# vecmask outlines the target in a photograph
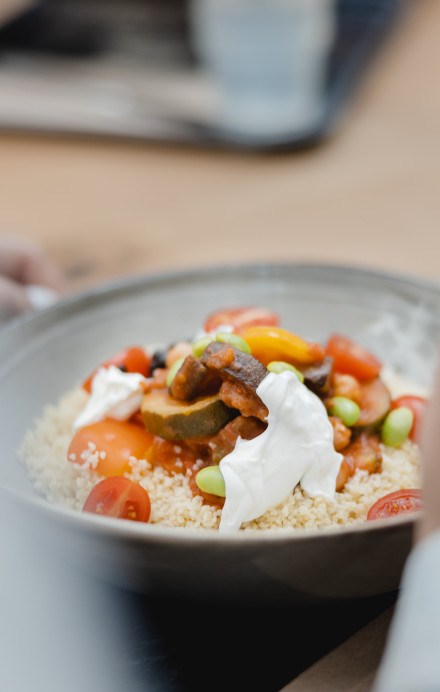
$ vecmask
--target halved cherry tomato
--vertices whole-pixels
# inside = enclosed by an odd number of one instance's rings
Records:
[[[409,434],[410,439],[416,442],[420,442],[421,436],[421,430],[423,425],[423,421],[428,405],[428,400],[422,397],[413,395],[403,395],[392,401],[391,408],[393,409],[401,407],[409,408],[412,412],[414,417],[413,425]]]
[[[105,368],[113,365],[127,372],[139,373],[147,377],[150,375],[151,358],[141,347],[135,346],[122,350],[107,360],[98,367],[93,372],[81,386],[90,394],[92,380],[99,368]]]
[[[422,509],[422,495],[420,490],[416,489],[404,489],[392,492],[379,499],[370,509],[367,516],[367,520],[371,520],[390,517],[415,512]]]
[[[224,325],[229,325],[233,327],[234,332],[239,332],[247,327],[260,325],[275,326],[279,325],[279,318],[277,314],[268,309],[260,307],[239,307],[219,310],[209,316],[205,321],[204,328],[206,332],[214,331]]]
[[[83,511],[118,518],[141,522],[148,522],[151,510],[151,505],[149,496],[146,490],[140,485],[124,477],[115,476],[100,481],[91,491],[83,507]]]
[[[96,469],[98,473],[106,477],[122,475],[126,472],[130,472],[129,457],[133,456],[139,459],[145,458],[147,450],[151,447],[154,437],[144,428],[134,423],[110,419],[106,419],[81,428],[75,433],[70,444],[67,455],[68,460],[80,464],[86,463],[81,455],[91,449],[88,443],[92,443],[92,447],[103,455],[99,460]]]
[[[345,336],[337,334],[332,334],[329,339],[326,346],[326,355],[333,357],[333,365],[335,372],[349,374],[360,380],[365,380],[372,379],[378,376],[381,370],[382,366],[381,362],[371,353],[366,349],[354,341]]]
[[[320,362],[324,359],[325,353],[323,347],[319,344],[305,341],[298,336],[286,330],[277,327],[257,326],[246,328],[241,334],[242,337],[250,347],[253,358],[254,357],[265,365],[273,361],[282,361],[296,365],[308,365],[314,363]]]

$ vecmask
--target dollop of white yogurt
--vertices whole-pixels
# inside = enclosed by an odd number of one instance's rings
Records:
[[[329,498],[334,498],[337,477],[343,456],[335,451],[333,443],[333,429],[322,401],[314,394],[290,370],[279,374],[269,373],[258,386],[257,393],[269,410],[267,419],[268,427],[263,433],[251,440],[238,439],[234,450],[220,461],[220,469],[225,480],[226,498],[221,517],[220,531],[237,531],[243,522],[252,520],[264,514],[268,509],[277,505],[290,494],[298,483],[311,496],[323,495]]]
[[[112,418],[118,420],[128,420],[140,407],[144,393],[143,384],[147,379],[140,374],[124,372],[112,365],[106,368],[100,368],[93,379],[91,387],[91,393],[86,405],[74,422],[73,427],[75,431],[83,427],[107,418]]]

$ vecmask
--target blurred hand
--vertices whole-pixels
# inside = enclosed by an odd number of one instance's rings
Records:
[[[29,286],[39,286],[50,289],[61,296],[66,292],[65,282],[59,269],[49,258],[42,248],[30,240],[15,236],[0,234],[0,317],[7,318],[34,308],[28,293]]]
[[[424,513],[416,533],[416,539],[420,540],[440,527],[440,362],[439,362],[431,398],[424,423],[421,446],[422,450],[422,482]]]

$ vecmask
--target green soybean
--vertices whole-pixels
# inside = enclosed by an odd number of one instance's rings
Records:
[[[236,334],[227,332],[220,332],[216,334],[216,340],[222,342],[229,343],[245,353],[251,354],[251,350],[249,346],[246,341]]]
[[[193,343],[192,348],[192,352],[195,357],[200,358],[208,344],[212,342],[213,338],[209,336],[205,336],[198,339]]]
[[[267,369],[275,374],[279,374],[284,371],[290,371],[294,373],[303,384],[304,381],[304,374],[292,365],[286,362],[280,361],[272,361],[267,365]]]
[[[179,358],[181,359],[176,360],[171,367],[167,375],[166,382],[167,387],[170,387],[174,379],[176,374],[182,365],[185,359],[183,358]]]
[[[219,466],[207,466],[199,471],[195,477],[196,483],[201,490],[207,493],[222,497],[226,496],[225,484],[223,476],[220,470]]]
[[[331,398],[331,403],[328,410],[331,415],[339,417],[345,425],[349,427],[354,425],[358,421],[360,414],[360,408],[355,402],[348,398],[339,396]]]
[[[391,411],[386,418],[382,427],[382,440],[385,445],[395,447],[400,446],[407,438],[411,430],[413,424],[414,418],[413,412],[408,407],[400,407]]]

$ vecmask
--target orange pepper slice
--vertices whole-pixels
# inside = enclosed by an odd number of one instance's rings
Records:
[[[306,341],[294,334],[281,328],[261,326],[255,326],[244,330],[240,334],[243,339],[247,342],[251,350],[252,356],[261,362],[266,365],[272,361],[282,361],[296,365],[307,365],[323,361],[325,354],[325,350],[320,344]]]

